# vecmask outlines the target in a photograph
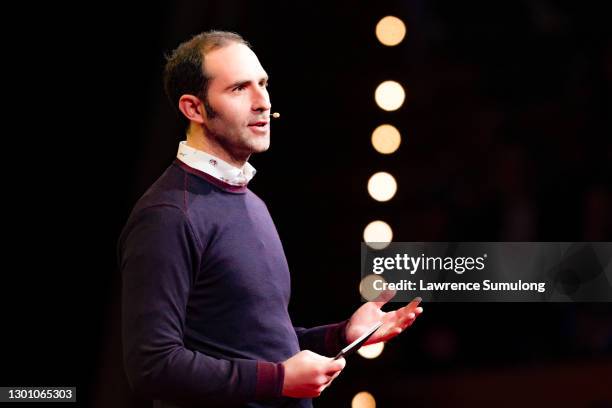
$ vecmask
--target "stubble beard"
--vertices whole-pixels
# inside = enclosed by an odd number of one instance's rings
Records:
[[[239,161],[246,161],[252,153],[259,153],[268,150],[269,146],[269,132],[266,137],[268,141],[264,146],[259,146],[256,140],[257,136],[250,136],[248,128],[238,129],[234,135],[216,130],[204,123],[202,126],[205,134],[225,151],[233,158]],[[209,121],[213,122],[218,121],[223,121],[222,116],[212,107],[207,98],[204,98],[204,105]]]

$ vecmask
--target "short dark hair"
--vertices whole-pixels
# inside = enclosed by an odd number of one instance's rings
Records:
[[[235,43],[243,44],[251,48],[250,44],[237,33],[232,32],[212,30],[195,35],[190,39],[182,43],[167,56],[163,78],[166,95],[185,123],[187,129],[190,123],[178,110],[178,104],[181,96],[185,94],[195,95],[201,99],[209,116],[214,116],[214,112],[208,102],[207,95],[209,82],[211,78],[207,76],[205,69],[205,56],[211,51]]]

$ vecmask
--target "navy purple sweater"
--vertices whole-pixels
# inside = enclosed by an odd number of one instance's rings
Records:
[[[284,369],[281,363],[302,349],[308,349],[323,355],[333,355],[345,345],[344,323],[306,329],[293,327],[287,308],[290,296],[290,275],[282,245],[265,204],[247,188],[231,186],[176,160],[139,200],[131,214],[119,240],[119,259],[123,282],[122,293],[122,324],[124,363],[130,384],[141,396],[187,407],[243,406],[254,407],[311,407],[311,401],[281,397]]]

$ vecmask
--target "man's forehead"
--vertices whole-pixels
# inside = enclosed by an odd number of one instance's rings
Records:
[[[235,43],[219,48],[208,53],[205,58],[205,69],[208,76],[219,82],[226,82],[230,83],[239,80],[258,80],[262,77],[267,76],[256,55],[250,48],[243,44]]]

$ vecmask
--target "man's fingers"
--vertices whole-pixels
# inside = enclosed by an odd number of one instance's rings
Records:
[[[344,368],[346,364],[346,360],[342,357],[341,358],[334,360],[332,359],[326,371],[327,376],[332,376],[338,372],[339,372],[344,369]]]
[[[403,329],[408,327],[413,324],[419,314],[422,313],[422,308],[418,308],[421,309],[420,311],[416,310],[413,312],[408,313],[404,318],[400,319],[398,325],[403,328]]]
[[[418,310],[419,305],[422,300],[420,297],[416,297],[418,298],[413,299],[410,303],[402,308],[403,309],[406,311],[410,312],[414,312],[417,308]]]
[[[412,324],[415,320],[423,311],[422,307],[418,307],[418,308],[413,311],[414,312],[409,312],[405,318],[406,319],[402,319],[401,324],[403,328],[407,324],[408,326]]]
[[[389,334],[396,335],[400,333],[404,330],[412,325],[416,319],[423,311],[422,307],[418,307],[413,311],[409,311],[408,306],[401,309],[401,316],[398,312],[398,317],[397,321],[395,325],[390,327],[385,334]]]
[[[417,316],[422,313],[423,309],[421,306],[417,307],[417,304],[416,304],[412,302],[411,303],[405,306],[398,310],[405,319],[413,319]]]
[[[397,320],[393,319],[390,321],[386,323],[379,329],[381,334],[381,337],[385,337],[387,335],[392,332],[397,325],[398,320],[399,322],[399,317]]]
[[[384,319],[386,323],[380,328],[380,334],[376,334],[376,342],[389,340],[399,334],[404,330],[411,326],[419,315],[423,312],[423,308],[417,305],[421,300],[421,298],[417,298],[407,305],[394,311],[387,312]],[[371,344],[369,341],[365,344]]]
[[[344,369],[346,365],[346,361],[344,357],[338,358],[340,359],[335,360],[335,371],[340,371]]]
[[[335,372],[331,371],[326,374],[326,379],[319,389],[319,392],[321,392],[328,387],[329,387],[332,382],[333,381],[339,376],[342,371],[342,369],[340,369],[336,371]],[[344,361],[344,357],[340,359]],[[336,365],[336,368],[340,366]],[[341,366],[344,367],[344,365]]]
[[[330,385],[332,381],[336,379],[340,374],[343,371],[336,371],[332,376],[328,375],[326,380],[323,385],[326,387]]]
[[[393,324],[393,322],[400,319],[401,317],[401,309],[397,309],[399,310],[395,310],[387,312],[384,316],[384,321]]]

